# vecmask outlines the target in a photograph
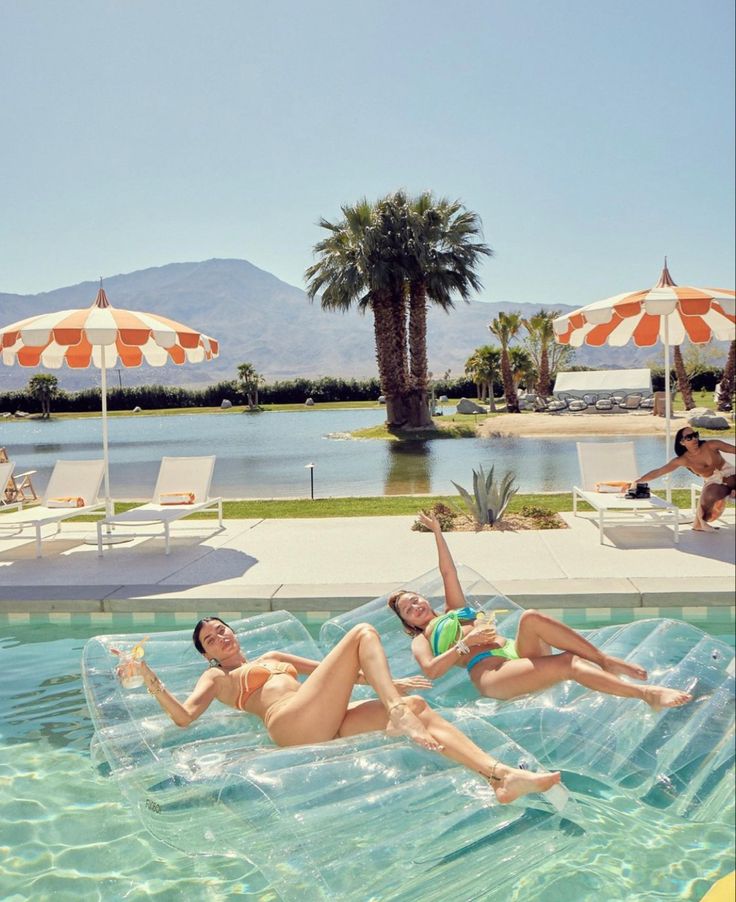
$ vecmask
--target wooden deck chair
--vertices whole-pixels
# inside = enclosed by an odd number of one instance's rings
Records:
[[[676,506],[653,495],[649,498],[637,499],[624,498],[625,489],[620,493],[611,493],[597,490],[603,483],[619,481],[630,483],[639,475],[633,442],[610,443],[588,442],[577,442],[577,448],[581,480],[579,486],[573,486],[573,512],[576,517],[578,499],[587,502],[598,514],[600,544],[604,542],[604,526],[606,518],[615,517],[620,523],[633,522],[638,524],[673,525],[675,543],[679,542],[679,510]]]
[[[162,528],[165,541],[165,554],[170,554],[170,530],[171,524],[194,513],[217,507],[219,528],[223,528],[222,515],[222,497],[210,498],[210,490],[216,456],[201,457],[163,457],[151,501],[131,510],[106,517],[97,523],[98,554],[103,555],[103,529],[107,528],[147,526]],[[128,534],[134,536],[157,534],[147,531]]]
[[[15,465],[11,460],[0,458],[0,487],[5,487],[0,493],[0,508],[18,507],[19,503],[15,501],[15,495],[13,477],[13,473]]]
[[[38,495],[32,483],[31,477],[36,474],[36,470],[32,470],[21,473],[14,473],[14,469],[11,469],[11,474],[6,480],[0,476],[0,487],[5,486],[4,490],[0,491],[0,506],[16,505],[38,500]],[[7,464],[11,463],[5,448],[0,446],[0,464]]]
[[[42,539],[52,536],[42,536],[42,528],[47,525],[54,525],[57,529],[50,535],[56,535],[60,530],[62,520],[98,511],[105,506],[98,498],[104,472],[104,462],[100,460],[58,460],[55,465],[45,493],[39,505],[28,508],[18,505],[18,509],[6,514],[0,514],[0,528],[13,528],[15,533],[32,526],[36,533],[36,557],[42,557]]]

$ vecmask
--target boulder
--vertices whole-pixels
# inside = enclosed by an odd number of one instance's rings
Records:
[[[486,408],[480,405],[476,402],[465,398],[461,398],[457,405],[456,410],[458,414],[484,414],[488,412]]]
[[[715,430],[727,430],[730,428],[728,420],[724,416],[712,415],[702,415],[689,418],[689,422],[692,427]]]
[[[444,395],[440,395],[439,400],[440,403],[447,403],[449,400],[448,396],[443,394]]]
[[[314,406],[315,404],[314,399],[310,397],[305,400],[305,406]]]
[[[718,415],[715,410],[707,407],[695,407],[685,413],[689,419],[700,416],[716,416]]]
[[[378,399],[378,403],[381,404],[386,404],[386,398],[384,395],[380,395]]]
[[[231,401],[227,399],[223,399],[221,402],[220,407],[222,409],[228,409],[232,407],[233,406]]]
[[[139,406],[135,406],[132,412],[134,413],[138,413],[142,412],[142,408]]]

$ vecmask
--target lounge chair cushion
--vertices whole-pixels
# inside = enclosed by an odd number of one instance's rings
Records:
[[[167,505],[190,505],[195,503],[196,497],[194,492],[165,492],[160,494],[159,499],[159,504],[166,506]]]

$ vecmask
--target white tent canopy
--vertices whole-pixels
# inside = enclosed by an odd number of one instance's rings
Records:
[[[651,371],[647,368],[640,369],[561,372],[557,374],[553,391],[555,395],[563,394],[569,397],[581,398],[586,394],[620,394],[624,395],[636,393],[647,395],[652,393]]]

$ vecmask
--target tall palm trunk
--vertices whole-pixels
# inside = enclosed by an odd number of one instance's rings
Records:
[[[407,411],[406,388],[407,381],[405,307],[404,303],[397,304],[388,292],[380,292],[375,295],[372,302],[377,363],[382,391],[386,398],[387,426],[400,429],[407,423]]]
[[[540,396],[545,397],[550,396],[550,380],[549,359],[547,342],[543,338],[541,347],[539,371],[537,386],[537,391]]]
[[[428,392],[428,370],[426,346],[427,316],[426,284],[418,279],[410,284],[409,297],[409,364],[408,419],[407,426],[411,428],[430,428],[434,425],[429,411]]]
[[[501,361],[502,375],[507,412],[512,413],[520,413],[520,409],[512,372],[507,345],[502,345],[502,357]]]
[[[720,392],[718,405],[718,409],[722,411],[727,411],[731,410],[734,391],[734,382],[736,374],[736,341],[732,341],[730,345],[728,357],[720,385]]]
[[[673,351],[673,359],[678,385],[686,410],[690,410],[695,407],[690,382],[686,372],[680,346],[675,345]]]

